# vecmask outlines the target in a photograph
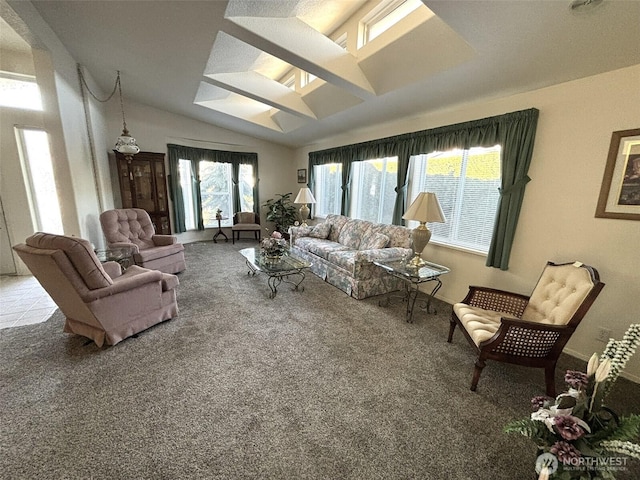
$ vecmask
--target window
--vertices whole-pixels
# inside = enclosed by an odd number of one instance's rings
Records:
[[[341,47],[342,49],[347,50],[347,32],[345,32],[333,41],[335,43]]]
[[[42,111],[42,105],[40,93],[35,77],[31,76],[5,72],[0,72],[0,106]]]
[[[200,181],[200,196],[203,224],[205,228],[212,228],[217,227],[216,213],[219,208],[227,219],[221,221],[221,226],[231,226],[234,210],[232,172],[232,164],[208,161],[199,161],[198,166],[198,177]],[[195,172],[191,169],[195,163],[189,160],[179,159],[179,173],[185,213],[185,229],[190,230],[197,228],[195,211],[196,205],[194,200],[195,188]],[[239,168],[239,183],[238,188],[241,211],[253,211],[254,207],[253,192],[254,182],[253,169],[251,165],[241,164]]]
[[[351,217],[370,221],[378,223],[391,224],[396,197],[397,175],[398,161],[397,157],[386,158],[356,162],[352,163],[352,180]]]
[[[14,127],[19,146],[21,161],[26,183],[28,187],[28,194],[32,216],[35,221],[37,229],[49,233],[64,234],[59,203],[55,182],[52,161],[50,153],[47,133],[43,130],[19,127]]]
[[[333,164],[318,165],[314,166],[314,193],[317,203],[314,205],[315,209],[315,215],[323,217],[329,214],[340,214],[342,202],[342,164],[335,163]]]
[[[317,78],[317,76],[305,71],[301,71],[301,87],[303,87],[307,85]]]
[[[358,40],[358,48],[360,48],[377,37],[407,16],[423,4],[420,0],[384,0],[360,21]]]
[[[429,223],[429,228],[432,232],[432,242],[461,247],[485,253],[489,250],[499,198],[499,189],[501,185],[500,162],[500,146],[488,148],[475,148],[434,153],[412,157],[411,201],[421,191],[435,192],[446,218],[446,223]],[[413,227],[418,223],[410,221]]]
[[[282,82],[283,85],[292,90],[295,90],[295,74],[291,74],[289,77],[285,78]]]

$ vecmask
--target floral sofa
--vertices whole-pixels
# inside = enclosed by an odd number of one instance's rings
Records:
[[[372,263],[374,260],[397,259],[411,254],[411,230],[401,226],[381,224],[351,218],[339,215],[328,215],[325,221],[315,226],[293,227],[289,230],[292,253],[312,263],[311,271],[319,277],[357,299],[361,299],[390,292],[402,288],[402,281],[390,275],[386,271]]]

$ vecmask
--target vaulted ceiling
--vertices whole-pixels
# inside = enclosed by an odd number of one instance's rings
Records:
[[[570,8],[570,1],[485,1],[479,0],[427,1],[397,25],[362,48],[355,48],[353,22],[374,8],[378,1],[343,0],[119,1],[36,1],[31,2],[76,60],[87,68],[106,92],[112,88],[116,70],[121,71],[125,101],[134,101],[249,135],[292,146],[308,144],[337,133],[466,102],[518,93],[640,63],[640,1],[607,0],[584,10]],[[280,83],[284,75],[302,70],[319,79],[293,90]],[[347,51],[333,42],[346,28],[350,33]]]

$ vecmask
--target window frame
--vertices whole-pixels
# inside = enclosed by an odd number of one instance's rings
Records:
[[[318,206],[322,204],[319,202],[313,205],[314,216],[320,218],[326,218],[327,215],[333,214],[340,215],[342,208],[342,163],[337,162],[311,166],[314,170],[314,180],[313,190],[314,194],[317,199],[323,199],[328,197],[324,193],[325,189],[321,182],[325,178],[326,172],[322,170],[326,167],[335,166],[338,170],[338,177],[339,181],[333,187],[334,194],[337,201],[337,211],[329,212],[318,212]]]
[[[397,179],[397,165],[399,160],[397,156],[386,157],[353,162],[351,167],[352,169],[351,203],[350,208],[351,217],[362,219],[362,198],[361,194],[366,186],[364,183],[364,172],[362,171],[364,164],[378,161],[382,162],[380,189],[377,195],[380,199],[384,200],[387,188],[387,182],[386,175],[390,174],[387,169],[389,161],[395,161],[396,165],[396,174],[391,173],[395,184]],[[383,221],[384,212],[389,212],[389,205],[385,206],[383,201],[378,203],[377,217],[375,220],[365,219],[377,223],[391,224]],[[395,203],[395,197],[390,208],[392,213]]]
[[[183,178],[182,174],[187,168],[192,169],[192,173],[198,186],[199,197],[200,213],[204,229],[209,229],[218,228],[218,223],[214,213],[213,218],[213,223],[205,223],[205,218],[203,205],[204,203],[203,193],[200,188],[202,183],[201,172],[201,167],[205,162],[215,164],[224,165],[226,170],[228,191],[212,194],[219,196],[226,196],[231,210],[234,210],[234,205],[233,170],[233,163],[227,162],[217,162],[213,160],[195,160],[179,158],[178,181],[182,191],[182,195],[185,221],[185,231],[191,231],[198,230],[196,210],[198,206],[194,200],[195,197],[191,183],[192,177],[188,178]],[[233,212],[223,212],[223,217],[228,217],[220,222],[220,227],[231,227],[233,224]],[[242,173],[241,171],[243,167],[253,169],[252,165],[241,163],[237,166],[239,170],[238,174],[240,183],[242,180]],[[241,188],[239,185],[238,194],[242,197],[238,199],[242,211],[243,207],[243,202]],[[253,179],[252,190],[255,189],[255,172],[252,172]],[[251,211],[256,210],[253,207]]]
[[[35,76],[31,75],[22,74],[0,70],[0,79],[25,84],[33,87],[33,91],[34,97],[29,100],[33,103],[26,105],[21,105],[17,103],[12,103],[8,104],[0,103],[0,108],[13,108],[22,110],[37,111],[42,112],[44,109],[41,92]],[[16,93],[11,97],[18,100],[21,96]]]
[[[456,197],[454,203],[453,218],[447,217],[447,223],[453,222],[449,236],[445,237],[433,232],[430,243],[487,257],[491,246],[491,237],[487,244],[470,243],[457,239],[462,226],[461,218],[464,207],[465,186],[468,186],[467,170],[470,155],[483,152],[487,154],[494,152],[498,154],[497,159],[497,166],[500,170],[500,175],[497,182],[497,190],[491,227],[491,231],[495,227],[496,215],[499,206],[500,198],[498,191],[501,182],[502,172],[501,158],[502,150],[500,144],[490,147],[471,147],[467,149],[455,149],[448,152],[434,152],[418,155],[411,157],[410,176],[410,192],[407,201],[408,207],[420,191],[430,191],[426,181],[426,170],[429,158],[439,154],[460,151],[462,156],[460,178],[456,188]],[[407,226],[414,229],[418,222],[408,221]]]

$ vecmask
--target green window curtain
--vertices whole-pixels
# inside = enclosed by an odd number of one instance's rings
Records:
[[[196,148],[172,144],[167,144],[169,156],[170,172],[172,176],[171,192],[174,198],[173,207],[175,222],[182,232],[186,231],[184,217],[184,206],[178,171],[179,165],[179,160],[189,160],[191,168],[193,187],[193,204],[195,208],[196,223],[198,230],[204,230],[204,223],[202,213],[202,207],[200,191],[199,166],[200,161],[208,161],[222,163],[232,163],[232,176],[233,190],[232,194],[234,201],[233,209],[240,211],[239,184],[239,172],[240,164],[248,164],[252,166],[255,182],[253,190],[254,206],[254,212],[259,214],[258,169],[258,158],[257,153],[249,152],[234,152]]]
[[[532,155],[539,110],[529,109],[487,118],[415,132],[309,153],[309,171],[313,171],[313,166],[330,163],[342,163],[343,173],[343,213],[348,212],[349,195],[351,163],[355,161],[398,156],[398,179],[393,217],[393,224],[402,224],[402,216],[406,208],[406,192],[409,179],[407,177],[410,156],[455,149],[467,149],[473,147],[490,147],[497,144],[501,145],[502,185],[494,232],[486,265],[506,270],[524,194],[524,188],[529,179],[527,174]],[[313,185],[313,173],[311,173],[309,182]]]
[[[180,184],[179,171],[179,157],[176,150],[169,149],[168,155],[169,167],[169,191],[172,201],[174,220],[173,224],[175,233],[181,233],[186,231],[183,196],[182,188]]]
[[[233,208],[234,212],[240,212],[241,210],[240,194],[239,183],[239,177],[240,163],[232,163],[231,173],[232,171],[232,181],[233,195],[232,193],[233,201]]]
[[[530,179],[527,175],[532,156],[539,111],[532,109],[508,119],[504,119],[498,123],[498,143],[502,145],[501,162],[502,175],[501,182],[500,197],[494,230],[486,265],[504,270],[508,269],[509,260],[518,220],[524,198],[525,188]]]

